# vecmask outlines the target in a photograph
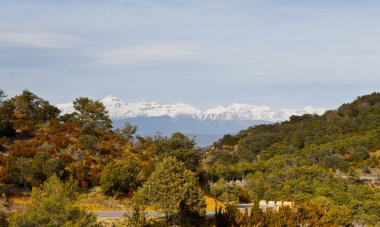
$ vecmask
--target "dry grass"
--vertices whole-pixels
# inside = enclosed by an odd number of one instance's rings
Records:
[[[82,208],[88,211],[124,211],[132,209],[128,204],[128,198],[117,199],[115,198],[106,196],[95,190],[87,194],[82,194],[78,199],[77,204]],[[206,211],[214,211],[215,207],[224,209],[225,205],[221,202],[217,200],[209,195],[204,195],[204,199],[206,203]],[[144,208],[146,212],[154,211],[153,206],[148,206]]]
[[[76,203],[79,207],[88,211],[124,211],[132,209],[128,204],[128,198],[123,198],[117,199],[113,197],[109,197],[102,194],[98,188],[95,188],[88,193],[82,194],[78,197],[78,199]],[[31,202],[31,199],[29,195],[20,194],[16,194],[9,197],[9,201],[14,208],[20,208]],[[224,209],[225,205],[221,202],[217,200],[210,195],[204,195],[204,199],[206,203],[206,211],[214,211],[215,207]],[[153,207],[148,206],[145,208],[145,212],[154,211]]]
[[[109,197],[102,194],[98,189],[99,188],[95,188],[88,193],[80,195],[78,198],[77,205],[81,208],[88,211],[120,211],[129,210],[130,208],[128,205],[128,200],[125,198],[120,198]]]
[[[13,194],[8,197],[8,201],[10,205],[10,209],[13,211],[17,211],[25,207],[26,205],[31,203],[31,199],[30,195],[20,194]]]
[[[13,195],[9,197],[9,202],[13,205],[20,206],[24,206],[30,203],[31,201],[31,197],[27,195]]]
[[[221,207],[223,209],[225,209],[225,205],[220,201],[214,198],[209,195],[204,195],[204,199],[206,203],[207,207],[206,208],[207,211],[215,211],[215,208],[219,209]]]

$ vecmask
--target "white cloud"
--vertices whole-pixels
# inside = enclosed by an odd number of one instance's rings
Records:
[[[126,48],[116,49],[105,51],[92,53],[90,56],[96,59],[96,63],[100,65],[116,65],[128,63],[136,63],[149,61],[172,60],[192,60],[199,59],[203,54],[199,51],[195,49],[193,45],[186,44],[168,43],[158,43],[154,44],[148,44],[128,47]]]
[[[0,45],[13,46],[23,46],[21,47],[29,46],[33,47],[52,48],[68,48],[77,46],[83,44],[88,43],[87,39],[81,37],[70,35],[50,33],[0,33]]]

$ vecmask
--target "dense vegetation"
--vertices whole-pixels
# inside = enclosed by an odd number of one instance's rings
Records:
[[[380,154],[375,152],[380,149],[380,93],[373,94],[360,97],[352,103],[342,105],[338,110],[328,111],[322,116],[312,115],[292,116],[289,121],[275,124],[254,126],[235,135],[226,135],[209,149],[205,157],[208,172],[212,181],[217,182],[211,189],[220,198],[226,200],[237,200],[241,197],[246,200],[247,191],[251,199],[256,200],[263,199],[267,200],[294,201],[298,204],[315,199],[329,211],[334,212],[335,206],[343,206],[353,216],[353,220],[374,224],[380,222],[380,188],[365,183],[360,177],[363,170],[372,172],[376,176],[379,172],[379,162]],[[244,179],[246,184],[242,187],[226,184],[226,180]]]
[[[32,202],[27,205],[26,209],[18,213],[13,214],[10,219],[10,226],[41,226],[45,225],[50,226],[90,226],[96,224],[96,219],[94,215],[88,214],[84,211],[74,206],[72,201],[76,199],[76,185],[74,182],[70,181],[63,183],[53,174],[40,188],[33,188],[32,195]]]
[[[0,173],[1,191],[4,195],[2,202],[16,190],[8,190],[9,186],[21,188],[33,188],[32,199],[37,198],[37,194],[42,193],[44,189],[39,189],[40,185],[44,188],[52,186],[51,181],[73,181],[78,183],[79,189],[83,191],[99,185],[105,195],[118,197],[123,196],[132,197],[139,187],[142,192],[146,187],[141,186],[153,184],[162,173],[158,172],[165,161],[171,160],[175,176],[165,179],[173,182],[168,188],[180,185],[184,190],[171,192],[169,195],[178,200],[178,204],[168,210],[160,201],[148,201],[154,197],[143,199],[150,205],[167,213],[167,221],[174,222],[184,221],[184,215],[198,217],[204,214],[203,192],[199,183],[199,173],[202,156],[193,139],[188,138],[180,133],[175,133],[170,138],[159,135],[152,137],[133,136],[137,128],[126,123],[124,128],[113,130],[111,121],[105,108],[101,102],[83,97],[77,98],[74,102],[75,113],[60,115],[60,111],[46,101],[26,89],[20,95],[7,99],[4,92],[0,90]],[[45,209],[43,203],[41,208],[33,201],[31,206],[26,207],[24,211],[14,215],[10,223],[14,225],[25,225],[30,226],[57,223],[47,221],[48,211],[41,212],[40,222],[31,222],[38,209]],[[59,225],[65,220],[73,224],[81,223],[83,218],[79,215],[81,211],[74,211],[68,198],[69,213],[75,213],[78,220],[62,219]],[[56,199],[53,195],[46,195],[47,202]],[[48,186],[43,183],[52,176],[56,178],[47,182]],[[2,215],[8,212],[6,204],[4,208]],[[66,207],[66,203],[59,206]],[[20,215],[26,218],[19,219]],[[57,213],[59,208],[54,208]],[[67,208],[62,208],[63,213]]]
[[[158,135],[151,137],[135,136],[136,127],[128,124],[120,129],[112,129],[112,123],[103,104],[99,101],[81,97],[74,100],[75,113],[61,115],[59,110],[48,102],[27,90],[14,97],[8,99],[0,89],[0,188],[2,195],[0,206],[0,225],[22,226],[51,225],[91,225],[95,218],[74,205],[78,191],[84,192],[99,185],[103,194],[117,198],[128,198],[135,211],[125,224],[141,226],[175,224],[182,226],[229,226],[269,226],[291,226],[295,224],[324,225],[346,225],[354,221],[373,225],[380,224],[380,189],[360,179],[360,170],[379,171],[379,154],[375,152],[380,149],[380,93],[360,97],[352,103],[342,105],[338,110],[326,112],[323,116],[312,115],[294,116],[287,122],[252,127],[235,135],[227,135],[208,149],[199,149],[194,140],[176,132],[170,137]],[[232,204],[239,202],[255,202],[262,199],[269,200],[294,201],[296,205],[294,209],[282,208],[277,212],[262,212],[255,206],[250,214],[239,213]],[[14,194],[19,188],[32,188],[31,203],[22,209],[9,209],[8,198]],[[205,218],[205,205],[202,195],[210,194],[229,204],[224,211],[218,211],[214,218]],[[153,222],[146,220],[142,212],[147,205],[165,214],[165,220]],[[237,179],[244,180],[240,185],[229,182]]]

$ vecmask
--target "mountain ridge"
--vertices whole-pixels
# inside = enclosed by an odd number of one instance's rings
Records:
[[[241,103],[236,103],[226,106],[219,106],[202,111],[192,105],[181,102],[177,102],[169,104],[155,101],[151,102],[145,101],[127,103],[122,101],[116,97],[109,95],[99,100],[105,105],[111,118],[118,120],[139,117],[153,117],[168,116],[172,118],[184,118],[188,117],[200,120],[237,120],[244,121],[261,120],[269,122],[279,122],[288,120],[291,115],[316,114],[320,115],[324,113],[325,109],[321,108],[317,108],[310,106],[306,106],[302,108],[294,109],[276,109],[263,105],[253,105]],[[62,103],[56,105],[62,112],[63,114],[74,112],[73,103]]]
[[[202,111],[191,105],[181,102],[177,102],[169,104],[156,101],[151,102],[145,101],[127,103],[111,95],[109,95],[100,100],[105,106],[113,122],[113,128],[121,128],[127,122],[138,127],[137,133],[141,135],[153,136],[159,133],[165,136],[169,136],[175,132],[181,132],[187,135],[196,135],[199,146],[204,147],[208,146],[220,138],[225,134],[234,134],[248,127],[263,124],[270,124],[288,120],[291,115],[316,114],[322,114],[325,109],[308,106],[297,109],[274,109],[268,106],[260,105],[252,105],[240,103],[236,103],[226,106],[219,106]],[[74,112],[73,103],[64,103],[56,105],[62,112],[62,114]]]

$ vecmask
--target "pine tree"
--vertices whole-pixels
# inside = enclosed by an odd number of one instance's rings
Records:
[[[84,211],[78,208],[73,204],[77,196],[75,189],[75,184],[71,181],[64,183],[59,180],[54,174],[39,188],[33,188],[31,198],[31,203],[22,211],[13,214],[10,219],[10,226],[85,226],[95,225],[96,221],[95,216]]]
[[[112,122],[109,117],[108,112],[105,107],[100,101],[96,100],[92,100],[86,97],[79,97],[73,102],[75,111],[78,113],[77,117],[82,124],[84,132],[88,134],[94,133],[93,129],[94,130],[98,129],[99,130],[107,130],[112,128]]]
[[[156,211],[164,213],[167,222],[173,221],[176,216],[183,221],[183,215],[187,215],[188,220],[190,215],[201,217],[204,213],[205,203],[203,199],[203,193],[198,181],[196,174],[187,169],[182,162],[177,161],[176,157],[166,157],[156,167],[154,172],[150,176],[149,180],[145,183],[136,196],[137,200],[146,204],[152,205]]]

